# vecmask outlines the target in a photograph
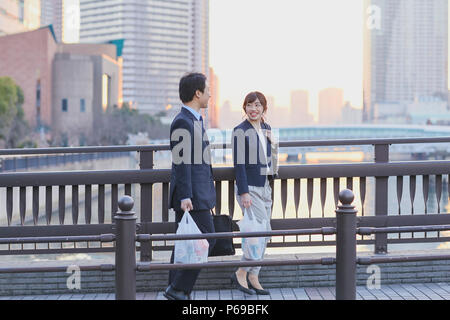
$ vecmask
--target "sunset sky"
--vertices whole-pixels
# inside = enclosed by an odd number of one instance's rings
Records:
[[[220,106],[226,100],[230,100],[233,108],[238,109],[248,91],[259,90],[268,96],[273,96],[277,106],[286,107],[290,106],[290,90],[305,89],[310,91],[310,110],[315,114],[317,106],[317,94],[319,90],[329,87],[339,87],[344,89],[344,99],[350,101],[354,107],[362,108],[363,0],[210,0],[210,63],[220,80]]]

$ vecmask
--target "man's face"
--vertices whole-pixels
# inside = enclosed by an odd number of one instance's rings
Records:
[[[208,103],[211,96],[210,95],[209,87],[206,83],[205,89],[203,93],[201,91],[197,91],[199,94],[199,98],[198,98],[200,106],[200,108],[208,108]]]

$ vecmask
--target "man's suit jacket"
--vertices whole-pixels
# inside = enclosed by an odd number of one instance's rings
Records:
[[[216,195],[213,180],[209,142],[207,138],[203,139],[205,132],[201,122],[197,120],[193,114],[187,109],[182,107],[180,112],[176,116],[171,125],[170,133],[171,139],[170,143],[172,154],[172,166],[170,183],[169,208],[173,208],[176,211],[181,211],[181,200],[190,198],[193,205],[193,210],[209,210],[215,207]],[[184,132],[188,133],[188,141],[184,141],[183,138],[172,139],[177,129],[184,129]],[[188,161],[179,161],[179,157],[185,156],[184,152],[187,152]],[[180,143],[187,148],[180,151]],[[174,162],[174,157],[178,157],[178,161]],[[209,162],[208,164],[205,159]]]

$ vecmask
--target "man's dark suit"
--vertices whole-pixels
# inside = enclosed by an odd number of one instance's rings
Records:
[[[214,226],[210,210],[215,207],[216,195],[214,186],[208,138],[202,139],[205,134],[205,130],[202,125],[188,109],[182,107],[181,110],[174,119],[171,125],[170,133],[171,137],[172,163],[169,200],[169,207],[174,209],[176,214],[176,222],[179,223],[184,213],[181,208],[181,200],[189,198],[192,200],[193,210],[189,212],[202,233],[214,233]],[[169,284],[176,290],[190,294],[201,269],[195,269],[193,270],[172,270],[169,274]],[[182,141],[182,138],[172,141],[172,134],[178,129],[184,129],[184,133],[188,133],[189,143]],[[182,151],[176,155],[173,150],[179,143],[183,143],[183,145],[191,149]],[[191,153],[191,155],[187,162],[174,161],[175,157],[179,158],[183,157],[183,151]],[[211,251],[215,243],[215,238],[209,241],[209,250]],[[174,252],[172,252],[171,262],[173,263],[174,257]],[[210,162],[206,163],[204,157]],[[193,147],[198,145],[197,150]]]

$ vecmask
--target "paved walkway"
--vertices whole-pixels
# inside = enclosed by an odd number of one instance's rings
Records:
[[[450,283],[424,283],[420,284],[400,284],[384,285],[379,289],[369,289],[364,286],[357,286],[357,300],[450,300]],[[268,296],[247,295],[237,290],[208,290],[194,291],[192,299],[197,300],[335,300],[335,287],[320,287],[318,288],[273,288],[267,290],[272,294]],[[115,293],[103,293],[101,294],[73,294],[24,296],[0,297],[0,300],[115,300]],[[155,292],[137,293],[137,300],[166,300],[161,291]]]

